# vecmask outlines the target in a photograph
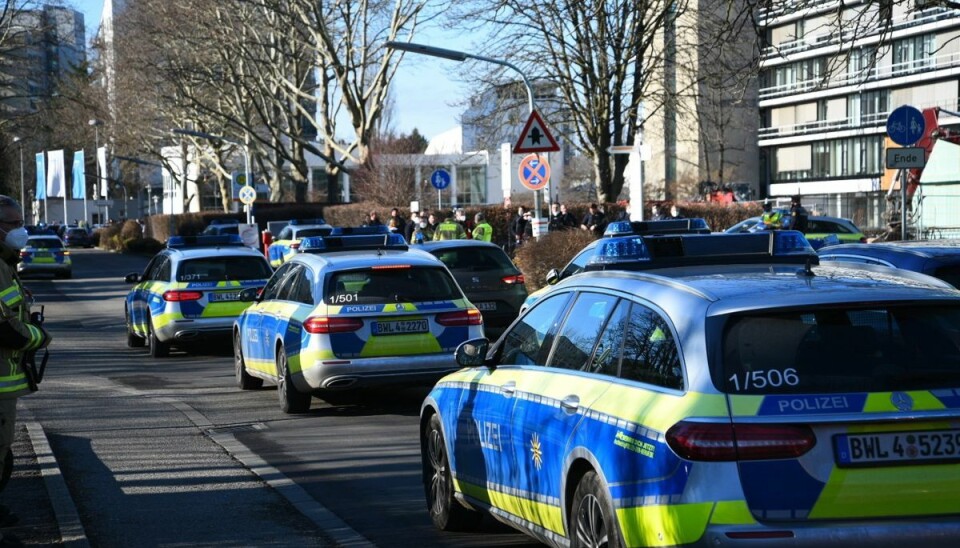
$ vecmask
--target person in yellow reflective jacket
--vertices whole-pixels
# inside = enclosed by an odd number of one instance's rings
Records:
[[[10,449],[14,441],[17,398],[31,392],[30,384],[21,362],[24,353],[46,347],[52,339],[43,328],[30,324],[29,295],[24,291],[16,274],[16,266],[20,259],[20,250],[25,246],[28,234],[24,226],[22,210],[18,202],[11,197],[0,195],[0,265],[0,470],[4,470],[13,464],[5,461],[12,456]],[[0,504],[0,516],[6,521],[11,512]]]
[[[783,213],[777,210],[773,210],[770,202],[764,202],[763,207],[763,214],[761,218],[765,228],[769,230],[772,229],[774,230],[782,228],[783,222]]]
[[[485,216],[481,211],[475,214],[475,226],[472,233],[474,239],[488,242],[492,242],[493,230],[491,225],[485,220]]]
[[[434,234],[433,241],[439,241],[457,239],[466,239],[466,233],[462,225],[456,222],[456,221],[452,214],[447,216],[443,222],[439,224]]]

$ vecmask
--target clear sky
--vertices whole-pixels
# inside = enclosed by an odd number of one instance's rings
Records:
[[[457,125],[462,107],[450,105],[462,101],[466,94],[462,85],[449,77],[457,67],[456,62],[435,58],[408,54],[404,58],[393,84],[393,92],[395,103],[392,126],[398,133],[409,133],[415,128],[423,135],[429,139]],[[72,0],[73,7],[84,13],[88,44],[98,29],[104,0]],[[458,50],[458,45],[446,43],[441,34],[425,34],[418,38],[417,42]]]

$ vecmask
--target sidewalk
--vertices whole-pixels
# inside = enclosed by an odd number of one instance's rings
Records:
[[[14,465],[12,477],[0,496],[0,502],[8,506],[19,518],[19,522],[14,526],[0,530],[4,534],[13,534],[26,546],[68,546],[78,548],[85,548],[89,546],[75,507],[41,426],[22,405],[18,409],[15,443],[13,447]]]

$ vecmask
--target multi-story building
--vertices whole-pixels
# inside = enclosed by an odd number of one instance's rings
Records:
[[[957,111],[960,74],[960,11],[941,7],[945,3],[921,0],[901,1],[804,0],[759,12],[759,19],[765,32],[761,56],[760,110],[762,122],[759,134],[762,185],[773,198],[801,194],[805,204],[821,214],[849,217],[863,227],[883,227],[892,172],[884,169],[884,150],[892,144],[885,133],[888,114],[903,104],[922,109],[936,107]],[[943,113],[939,121],[941,126],[960,121]]]

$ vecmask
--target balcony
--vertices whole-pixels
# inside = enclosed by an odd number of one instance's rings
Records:
[[[865,114],[860,116],[858,121],[856,117],[850,117],[830,120],[814,121],[790,125],[761,128],[758,133],[759,140],[783,137],[800,136],[812,134],[818,134],[830,131],[837,131],[885,125],[889,112],[881,113]]]
[[[911,75],[960,66],[960,53],[954,52],[926,58],[906,61],[882,67],[875,67],[867,71],[858,73],[828,74],[815,78],[759,89],[759,100],[769,99],[814,91],[821,91],[854,85],[860,86],[870,82],[876,82],[886,79]]]
[[[946,19],[956,19],[959,25],[960,21],[955,10],[939,7],[911,13],[906,17],[893,21],[889,29],[875,28],[868,31],[864,29],[848,29],[803,38],[763,48],[761,55],[763,61],[786,56],[817,48],[846,44],[872,37],[878,42],[882,36],[885,42],[896,32],[925,24],[932,23]]]

